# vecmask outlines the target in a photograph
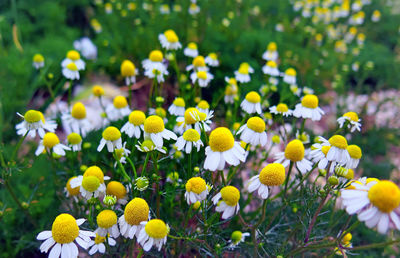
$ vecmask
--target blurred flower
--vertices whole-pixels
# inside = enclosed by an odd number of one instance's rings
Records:
[[[75,49],[82,53],[82,54],[86,59],[91,60],[95,60],[97,57],[97,48],[93,43],[88,37],[83,37],[83,38],[76,40],[75,40],[73,44]]]
[[[43,67],[44,67],[44,63],[45,61],[44,57],[40,54],[35,54],[33,57],[33,65],[37,70]]]

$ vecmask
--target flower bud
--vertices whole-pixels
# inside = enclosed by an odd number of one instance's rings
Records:
[[[115,205],[115,204],[117,201],[117,197],[112,195],[105,195],[103,199],[103,203],[106,205],[110,207],[114,205]]]
[[[328,182],[332,185],[338,185],[339,183],[339,179],[335,176],[331,176],[328,178]]]

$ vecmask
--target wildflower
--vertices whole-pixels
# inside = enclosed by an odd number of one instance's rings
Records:
[[[44,60],[45,62],[43,55],[39,54],[35,54],[33,57],[33,66],[38,70],[43,67],[44,67]]]
[[[286,178],[285,173],[285,168],[282,164],[278,163],[271,163],[264,167],[261,171],[259,175],[253,176],[249,181],[249,185],[248,190],[250,193],[257,190],[258,195],[263,199],[268,199],[269,191],[268,187],[274,186],[278,186],[283,184]]]
[[[118,237],[120,233],[118,228],[117,221],[117,216],[115,212],[107,209],[102,211],[98,214],[96,219],[98,227],[95,232],[102,237],[106,237],[109,233],[112,237],[116,238]]]
[[[190,77],[191,77],[192,83],[195,84],[196,82],[198,83],[200,87],[206,87],[214,77],[213,75],[205,71],[199,71],[197,72],[193,72]]]
[[[190,107],[185,110],[184,115],[177,118],[176,121],[181,124],[178,128],[183,131],[185,129],[194,129],[199,133],[201,133],[201,116],[206,117],[206,113],[202,113],[196,108]]]
[[[285,72],[284,74],[283,81],[287,83],[292,85],[295,84],[296,84],[296,70],[292,68],[288,68]]]
[[[240,105],[243,110],[249,114],[256,113],[261,114],[261,97],[257,92],[253,91],[252,91],[248,93],[247,94],[241,104],[242,105]]]
[[[174,30],[173,30],[169,29],[171,30],[166,30],[163,34],[159,34],[158,38],[163,48],[167,49],[168,50],[176,50],[182,48],[182,46],[177,35]]]
[[[377,22],[380,21],[381,15],[380,11],[378,10],[374,10],[372,16],[371,15],[371,19],[373,22]]]
[[[93,60],[97,58],[97,48],[91,40],[87,37],[83,37],[83,38],[76,40],[75,40],[73,44],[75,49],[81,52],[82,54],[86,59]]]
[[[121,65],[120,70],[121,74],[125,79],[125,83],[126,85],[130,85],[136,83],[136,75],[138,74],[138,70],[133,63],[129,60],[124,60]]]
[[[362,152],[361,148],[356,145],[348,145],[347,150],[347,151],[349,154],[349,158],[347,163],[346,164],[346,168],[355,168],[357,167],[362,156]]]
[[[199,53],[198,50],[197,44],[193,42],[190,42],[184,50],[184,55],[190,57],[194,58],[198,56]]]
[[[235,72],[235,79],[240,82],[242,83],[246,83],[250,81],[251,79],[249,74],[254,72],[254,69],[246,62],[242,62],[244,63],[241,63],[238,70],[236,71]]]
[[[353,247],[351,242],[352,238],[352,234],[351,233],[347,233],[342,237],[341,242],[341,246],[339,248],[335,248],[336,252],[334,252],[338,255],[342,255],[346,253],[347,251],[347,249],[343,249],[342,247],[348,248],[352,248]]]
[[[77,70],[84,70],[85,68],[85,63],[80,57],[80,53],[75,50],[71,50],[67,52],[66,58],[62,61],[61,65],[63,68],[67,68],[70,63],[74,63]]]
[[[191,3],[188,10],[189,14],[194,15],[198,14],[200,11],[200,7],[195,3],[197,2],[191,2]]]
[[[67,65],[67,66],[62,69],[62,73],[67,79],[74,80],[79,80],[80,77],[78,69],[75,63],[72,62]]]
[[[159,9],[161,14],[170,14],[170,8],[168,4],[163,4],[159,7],[161,8]]]
[[[135,183],[135,189],[139,191],[143,191],[147,189],[149,185],[149,181],[147,177],[144,176],[136,178]]]
[[[376,226],[379,233],[385,234],[390,227],[393,227],[400,231],[400,216],[397,210],[400,204],[400,190],[398,186],[391,181],[372,179],[367,179],[365,184],[356,182],[350,184],[352,188],[341,190],[341,197],[343,201],[343,204],[348,214],[352,215],[357,213],[359,221],[364,221],[367,227],[372,228]]]
[[[38,234],[36,238],[38,240],[46,240],[41,244],[40,249],[41,253],[47,253],[51,249],[48,257],[77,257],[79,253],[78,248],[74,241],[80,246],[85,249],[87,248],[90,241],[90,237],[94,237],[96,235],[92,232],[78,229],[85,221],[85,219],[76,219],[69,214],[64,213],[57,216],[52,225],[51,231],[43,231]]]
[[[104,5],[105,9],[105,13],[107,14],[111,14],[113,10],[112,9],[112,4],[108,2],[109,3],[105,3]]]
[[[85,106],[80,102],[76,102],[73,106],[70,113],[63,114],[62,118],[63,124],[67,127],[69,131],[82,134],[84,138],[88,132],[92,129],[92,126],[89,120],[88,120]]]
[[[293,84],[294,85],[290,85],[290,90],[294,95],[299,96],[300,96],[302,91],[301,88],[300,89],[297,85]]]
[[[47,119],[47,121],[44,116],[40,111],[33,110],[29,110],[23,115],[16,113],[25,120],[15,126],[18,135],[24,136],[26,133],[29,137],[33,138],[36,137],[36,132],[38,133],[41,138],[43,138],[45,134],[45,130],[50,132],[54,132],[57,127],[57,125],[55,121]]]
[[[138,144],[134,146],[140,151],[143,152],[148,152],[156,150],[160,152],[165,154],[167,152],[161,147],[163,146],[156,146],[152,140],[150,139],[145,139],[142,143],[138,142]]]
[[[288,166],[290,162],[293,162],[296,166],[299,171],[303,174],[310,170],[312,167],[312,162],[311,162],[305,158],[305,151],[303,143],[300,140],[297,139],[290,141],[287,145],[284,152],[278,153],[277,152],[276,159],[277,157],[276,163],[282,163],[283,166],[286,167]]]
[[[184,115],[185,111],[185,103],[184,99],[180,97],[176,97],[172,104],[168,109],[168,111],[171,115],[182,116]]]
[[[201,146],[203,146],[203,144],[200,138],[200,135],[196,130],[192,129],[187,129],[183,134],[183,135],[178,138],[176,143],[177,149],[177,150],[181,150],[185,149],[185,151],[188,155],[192,150],[192,146],[197,148],[197,152],[199,151]]]
[[[73,152],[82,150],[81,149],[82,142],[82,138],[79,134],[75,133],[71,133],[67,136],[67,139],[70,149],[71,147]]]
[[[361,33],[360,32],[357,36],[357,43],[360,47],[361,46],[364,44],[365,40],[365,34]]]
[[[144,199],[140,198],[133,198],[125,207],[124,213],[118,220],[121,235],[127,238],[133,239],[134,236],[138,237],[141,230],[144,226],[140,223],[149,219],[149,207],[147,203]]]
[[[311,146],[310,156],[313,162],[318,163],[318,168],[321,169],[326,169],[328,165],[329,161],[327,158],[327,154],[329,151],[331,147],[329,143],[327,144],[329,145],[322,145],[321,143],[317,142]],[[333,161],[331,165],[329,173],[330,172],[332,172],[337,162]]]
[[[128,195],[127,197],[127,192],[128,192],[125,186],[121,183],[117,181],[110,181],[107,185],[106,190],[106,194],[109,195],[115,196],[117,198],[117,202],[120,204],[124,205],[127,203]]]
[[[272,76],[279,76],[280,73],[277,67],[277,65],[275,61],[269,60],[262,68],[263,73]]]
[[[212,67],[216,67],[219,66],[219,61],[216,53],[210,53],[206,56],[205,60],[206,64],[207,64]]]
[[[239,190],[236,187],[232,186],[226,186],[221,189],[219,193],[212,198],[212,201],[216,206],[217,204],[216,211],[221,213],[222,211],[222,219],[227,219],[238,213],[240,208],[239,204],[240,194]],[[222,199],[221,201],[219,200]]]
[[[97,97],[100,97],[104,95],[105,93],[104,89],[99,85],[95,85],[94,87],[93,85],[92,91],[93,95]]]
[[[285,103],[279,103],[278,105],[270,107],[269,109],[271,113],[275,114],[279,114],[283,116],[287,117],[291,115],[292,115],[293,111],[292,109],[291,111]]]
[[[207,68],[205,60],[203,56],[199,55],[200,56],[197,56],[193,59],[192,64],[186,67],[186,71],[190,71],[193,70],[194,72],[203,71],[208,71],[208,66]]]
[[[144,131],[144,122],[146,118],[146,116],[143,111],[137,110],[133,110],[129,115],[129,119],[121,129],[121,133],[122,132],[126,134],[131,138],[134,136],[135,138],[139,139],[141,135],[141,131]]]
[[[201,100],[200,103],[199,101],[196,107],[201,113],[205,113],[206,114],[210,112],[210,107],[209,103],[205,100]]]
[[[107,242],[107,244],[110,246],[114,246],[116,245],[116,241],[111,237],[110,238],[109,236],[103,237],[98,234],[96,234],[95,237],[95,239],[90,241],[88,244],[88,248],[91,247],[88,253],[90,254],[88,255],[93,255],[97,252],[104,254],[105,252],[106,246],[105,248],[104,242],[108,241]]]
[[[303,144],[306,144],[310,142],[310,135],[305,132],[300,133],[298,129],[296,132],[296,139],[300,140]]]
[[[297,104],[293,113],[295,117],[309,118],[313,121],[319,121],[321,118],[325,113],[322,109],[318,107],[318,103],[319,101],[317,96],[313,95],[305,95],[302,99],[301,103]]]
[[[158,50],[154,50],[150,52],[149,57],[150,58],[143,60],[142,64],[145,70],[145,75],[150,78],[157,78],[158,83],[159,82],[163,82],[164,80],[164,75],[168,75],[169,74],[166,66],[163,62],[163,53]]]
[[[74,201],[78,201],[77,195],[78,196],[80,191],[79,186],[77,187],[71,187],[71,180],[78,177],[74,176],[76,177],[72,177],[68,180],[64,189],[64,194],[65,192],[66,197],[72,197],[76,200]]]
[[[186,190],[185,194],[185,198],[188,204],[193,204],[197,202],[197,201],[201,202],[201,201],[205,200],[209,192],[209,188],[206,183],[205,180],[200,177],[191,177],[187,182],[185,186]]]
[[[245,150],[241,147],[239,142],[235,142],[234,138],[232,134],[228,128],[222,127],[218,127],[212,131],[209,137],[209,146],[206,147],[206,158],[204,164],[204,168],[212,171],[219,170],[223,170],[226,161],[230,165],[236,166],[239,165],[240,161],[244,162],[246,157]]]
[[[250,144],[254,146],[261,145],[262,147],[266,145],[267,143],[267,133],[265,132],[266,126],[265,122],[260,118],[258,117],[252,117],[247,120],[247,123],[241,126],[238,131],[237,134],[241,134],[240,139],[246,143]]]
[[[70,150],[70,147],[64,145],[60,143],[60,141],[58,137],[55,133],[49,132],[47,132],[44,136],[42,140],[41,140],[37,149],[35,153],[36,156],[40,155],[46,148],[46,150],[49,154],[51,149],[52,149],[54,153],[58,155],[63,156],[65,155],[65,150]]]
[[[121,134],[117,127],[111,126],[109,126],[104,130],[102,134],[102,138],[98,147],[97,150],[99,152],[103,149],[106,144],[107,146],[107,150],[110,152],[114,152],[115,149],[121,149],[122,147],[122,143]]]
[[[83,175],[76,178],[72,179],[70,183],[72,188],[80,187],[80,192],[83,197],[87,200],[91,199],[92,197],[97,198],[100,194],[104,194],[106,190],[105,186],[104,181],[110,179],[108,176],[104,176],[103,171],[97,166],[92,166],[87,168]]]
[[[105,195],[103,199],[103,203],[109,207],[110,207],[114,206],[117,202],[117,197],[113,195]]]
[[[246,237],[250,236],[250,233],[246,232],[242,233],[241,231],[233,231],[231,235],[231,240],[229,242],[231,243],[229,247],[233,249],[234,248],[242,242],[244,242]]]
[[[275,42],[270,42],[267,47],[267,50],[263,53],[262,58],[265,60],[270,61],[274,61],[278,59],[278,55],[277,46]]]
[[[235,78],[230,78],[226,77],[225,80],[228,84],[225,89],[225,94],[224,99],[225,103],[234,103],[235,98],[239,97],[238,96],[238,89],[237,82]]]
[[[113,104],[109,105],[106,109],[107,116],[111,119],[109,120],[115,121],[123,118],[131,113],[127,100],[124,96],[116,96],[113,100]]]
[[[162,147],[163,145],[163,138],[167,140],[171,139],[176,140],[177,136],[171,131],[167,129],[165,129],[164,123],[161,117],[154,115],[147,117],[144,122],[144,127],[145,137],[149,137],[157,147]]]
[[[339,128],[341,128],[345,125],[346,121],[348,123],[347,126],[351,131],[352,132],[356,131],[361,131],[361,120],[355,112],[347,112],[342,116],[337,119],[338,125],[339,123]]]
[[[327,158],[329,161],[333,161],[337,162],[341,164],[346,164],[350,158],[349,153],[347,150],[348,144],[347,145],[347,140],[342,136],[338,135],[334,135],[328,140],[331,147],[328,152],[327,154]]]

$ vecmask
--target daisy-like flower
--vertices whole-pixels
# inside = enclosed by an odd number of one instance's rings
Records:
[[[125,79],[125,83],[126,85],[130,85],[136,83],[136,77],[138,74],[138,70],[133,63],[129,60],[124,60],[121,65],[120,70],[121,74]]]
[[[297,74],[295,69],[291,68],[288,68],[285,72],[283,77],[283,81],[291,85],[296,84],[296,74]]]
[[[272,76],[279,76],[280,74],[280,73],[277,67],[277,63],[274,61],[271,60],[267,62],[262,68],[263,73]]]
[[[256,92],[254,91],[250,91],[252,92],[247,93],[244,100],[242,101],[241,105],[240,105],[243,110],[249,114],[256,113],[261,114],[262,110],[261,109],[261,96]]]
[[[301,95],[302,89],[297,86],[298,85],[292,84],[294,85],[290,85],[290,90],[294,95],[299,96]]]
[[[95,60],[97,57],[97,48],[95,44],[87,37],[84,37],[74,41],[73,44],[75,49],[81,52],[83,57],[90,60]]]
[[[149,181],[147,177],[143,176],[141,177],[139,177],[135,179],[135,184],[134,188],[139,191],[143,191],[147,189],[149,185]],[[168,182],[168,179],[167,180]]]
[[[105,187],[104,180],[111,179],[107,176],[104,176],[103,171],[97,166],[89,166],[85,171],[83,175],[78,177],[71,180],[70,184],[72,188],[80,187],[79,190],[82,196],[87,200],[91,199],[92,197],[97,198],[100,194],[104,194],[106,190],[106,185]]]
[[[212,198],[212,202],[216,205],[216,211],[222,213],[222,219],[227,219],[238,213],[240,208],[239,204],[240,194],[239,190],[236,187],[232,186],[226,186],[221,189],[219,193]]]
[[[70,113],[64,114],[63,114],[62,118],[63,124],[67,129],[67,131],[78,133],[85,137],[88,132],[92,129],[92,126],[89,120],[88,120],[85,106],[80,102],[76,102],[73,106]]]
[[[327,159],[330,161],[334,161],[341,164],[345,164],[349,161],[350,157],[349,153],[347,150],[348,145],[347,142],[346,138],[340,135],[334,135],[328,140],[331,147],[328,152],[327,155]]]
[[[209,70],[206,64],[205,60],[203,56],[199,55],[200,56],[197,56],[193,59],[192,64],[186,67],[186,71],[188,71],[193,70],[194,72],[203,71],[207,71]]]
[[[72,62],[62,68],[62,72],[63,76],[67,78],[67,79],[74,80],[79,80],[80,77],[77,65],[74,63]]]
[[[311,162],[305,158],[305,149],[303,144],[300,140],[296,139],[291,141],[287,144],[287,145],[284,152],[278,153],[276,155],[276,159],[277,157],[276,163],[282,163],[283,166],[286,167],[292,162],[296,165],[297,169],[303,174],[310,170],[312,167],[312,162]]]
[[[278,55],[277,46],[275,42],[270,42],[267,47],[267,50],[263,53],[262,58],[265,60],[270,61],[274,61],[278,59]]]
[[[163,149],[162,146],[156,146],[152,140],[150,139],[145,139],[142,143],[138,142],[138,144],[134,146],[140,151],[143,152],[148,152],[156,150],[164,154],[166,153],[166,150]]]
[[[346,164],[346,168],[350,168],[353,169],[357,167],[362,156],[362,151],[360,147],[356,145],[348,145],[347,150],[347,151],[349,154],[349,159],[347,163]]]
[[[241,126],[238,131],[237,134],[241,134],[240,139],[246,143],[250,144],[253,146],[261,145],[262,147],[266,145],[267,143],[267,133],[265,132],[266,126],[265,122],[259,117],[252,117],[248,119],[247,123]]]
[[[209,103],[205,100],[201,100],[201,102],[200,100],[196,107],[199,111],[206,114],[210,112],[210,107]]]
[[[144,131],[144,122],[146,118],[146,116],[143,111],[137,110],[135,110],[130,113],[128,121],[121,129],[121,133],[122,132],[126,134],[131,138],[134,136],[135,138],[139,139],[141,135],[141,131]]]
[[[49,154],[51,150],[56,154],[61,156],[65,156],[65,150],[71,150],[70,147],[60,143],[60,141],[58,137],[55,133],[49,132],[47,132],[44,136],[42,140],[41,140],[37,149],[35,152],[36,157],[44,152],[45,148]]]
[[[225,103],[234,103],[236,97],[237,99],[238,95],[238,89],[237,82],[235,78],[230,78],[226,77],[225,80],[228,84],[225,89],[225,94],[224,99]]]
[[[66,58],[62,61],[61,66],[64,68],[69,67],[67,66],[71,63],[74,63],[76,66],[78,70],[84,70],[85,68],[85,63],[81,58],[79,52],[75,50],[71,50],[67,52]]]
[[[101,237],[105,237],[109,234],[116,239],[120,234],[117,223],[117,217],[116,213],[112,210],[107,209],[102,211],[98,214],[96,219],[98,227],[95,232],[96,233]]]
[[[190,5],[188,10],[189,14],[194,15],[198,14],[200,11],[200,7],[195,3],[197,2],[192,2]]]
[[[168,29],[170,30],[166,30],[163,34],[159,34],[158,38],[163,48],[164,48],[168,50],[176,50],[182,48],[182,46],[177,35],[174,30]]]
[[[293,112],[293,116],[300,118],[300,117],[305,118],[309,118],[313,121],[319,121],[321,118],[325,113],[322,109],[318,107],[318,105],[319,101],[317,96],[315,95],[309,94],[311,95],[306,95],[302,98],[301,103],[300,103],[295,106],[295,110]]]
[[[44,67],[44,60],[45,62],[43,55],[39,54],[35,54],[33,57],[33,66],[38,70],[43,67]]]
[[[176,140],[177,138],[176,134],[169,130],[165,128],[164,122],[161,117],[160,117],[156,115],[152,115],[152,116],[147,117],[144,122],[144,126],[145,138],[147,137],[150,138],[157,147],[162,147],[163,145],[163,139],[169,140],[170,139]]]
[[[197,44],[193,42],[190,42],[184,50],[184,55],[190,57],[194,58],[198,56],[199,53],[198,50]]]
[[[195,84],[196,82],[198,83],[200,87],[207,87],[210,82],[214,77],[214,76],[206,71],[200,71],[196,72],[193,72],[190,77],[191,77],[192,83]]]
[[[232,243],[228,246],[232,249],[234,248],[242,242],[244,242],[246,237],[250,236],[250,233],[246,232],[242,233],[241,231],[233,231],[231,235],[231,240],[228,242]]]
[[[115,196],[117,199],[117,203],[124,205],[127,203],[128,197],[127,193],[128,191],[126,187],[121,183],[117,181],[110,181],[107,185],[106,190],[106,194],[109,195]]]
[[[331,148],[330,144],[328,145],[323,145],[320,143],[316,143],[311,146],[311,150],[309,154],[309,155],[314,163],[318,163],[318,168],[321,169],[326,169],[328,165],[329,161],[327,158],[327,154]],[[329,173],[332,173],[336,165],[336,162],[332,162]]]
[[[113,104],[110,104],[106,109],[107,116],[110,120],[115,121],[116,121],[123,118],[127,116],[131,113],[127,100],[124,96],[116,96],[113,100]]]
[[[115,155],[117,159],[118,159],[121,164],[125,164],[126,162],[126,157],[130,155],[131,151],[126,148],[126,142],[124,142],[122,146],[123,147],[119,149],[115,149]],[[118,164],[117,160],[114,164],[114,167],[117,167]]]
[[[98,234],[96,234],[95,237],[95,239],[90,241],[88,244],[88,248],[91,247],[89,250],[89,255],[93,255],[97,252],[104,254],[106,250],[105,244],[104,244],[106,241],[109,246],[114,246],[116,245],[116,241],[111,237],[107,236],[108,237],[103,237]]]
[[[222,170],[227,162],[230,165],[235,166],[239,165],[240,161],[244,162],[246,158],[246,152],[241,146],[239,142],[235,142],[234,138],[231,132],[228,128],[222,127],[218,127],[212,131],[209,137],[209,146],[206,147],[206,158],[204,164],[204,168],[213,171],[218,170]]]
[[[105,94],[105,92],[103,88],[104,87],[102,87],[99,85],[94,85],[92,89],[92,92],[93,96],[100,98]]]
[[[99,152],[103,149],[106,144],[108,152],[114,152],[114,150],[123,148],[122,147],[122,143],[121,134],[117,127],[111,126],[109,126],[104,130],[102,134],[102,138],[98,147],[97,150]]]
[[[196,203],[197,201],[201,202],[201,201],[205,200],[209,192],[209,189],[205,181],[205,180],[200,177],[191,177],[187,182],[185,186],[186,190],[185,195],[184,195],[186,200],[189,205],[192,204]]]
[[[270,113],[277,114],[279,114],[283,116],[287,117],[291,115],[292,115],[293,111],[292,109],[291,111],[285,103],[279,103],[278,105],[270,107],[270,109],[269,107]]]
[[[361,131],[361,120],[355,112],[347,112],[342,116],[337,119],[339,126],[341,129],[347,122],[347,127],[353,132],[357,130],[357,131]]]
[[[140,198],[134,198],[125,206],[124,213],[118,220],[121,235],[127,238],[133,239],[134,236],[139,237],[140,230],[145,227],[140,223],[149,220],[149,207],[147,203],[144,199]]]
[[[36,238],[38,240],[45,240],[40,247],[40,251],[46,253],[50,250],[49,257],[55,258],[62,257],[77,257],[79,253],[78,248],[75,242],[80,246],[85,249],[87,249],[90,238],[95,236],[95,233],[88,231],[78,229],[85,221],[85,219],[76,219],[69,214],[64,213],[57,216],[52,225],[51,231],[43,231],[38,234]]]
[[[308,144],[310,141],[310,135],[306,132],[303,131],[301,134],[299,130],[297,130],[295,136],[297,137],[295,138],[299,140],[304,144]]]
[[[177,117],[176,122],[180,123],[179,130],[184,131],[182,130],[194,129],[199,133],[201,133],[201,116],[205,116],[205,114],[203,114],[196,108],[191,107],[186,109],[183,116]]]
[[[142,61],[142,64],[145,70],[145,74],[148,78],[152,79],[156,77],[158,82],[163,82],[164,80],[164,76],[169,74],[169,73],[166,66],[163,62],[164,58],[162,52],[158,50],[154,50],[150,52],[149,57],[149,58]]]
[[[352,215],[357,214],[359,220],[364,222],[368,228],[372,228],[377,227],[378,233],[385,234],[389,228],[394,228],[400,231],[400,215],[398,211],[400,204],[400,190],[397,185],[390,181],[384,180],[380,181],[376,179],[367,179],[365,185],[361,182],[353,182],[350,187],[341,191],[342,202],[348,214]]]
[[[187,129],[183,134],[183,135],[178,138],[176,143],[175,145],[177,146],[177,150],[181,151],[181,150],[185,149],[185,152],[188,154],[192,152],[192,147],[193,147],[197,148],[197,152],[199,151],[201,146],[203,146],[203,144],[200,138],[200,133],[193,129]]]
[[[251,193],[257,191],[257,194],[263,199],[267,199],[269,195],[269,191],[268,187],[277,186],[282,185],[286,178],[285,172],[285,168],[282,164],[278,163],[271,163],[266,166],[261,170],[260,174],[252,177],[249,181],[248,191]]]
[[[162,4],[159,9],[161,14],[170,14],[170,8],[168,4]]]
[[[216,53],[210,53],[206,56],[205,60],[206,64],[207,64],[212,67],[215,67],[219,66],[219,62],[218,57]]]
[[[72,151],[77,152],[75,151],[80,151],[81,149],[82,142],[82,138],[79,134],[75,133],[70,133],[67,137],[67,141],[70,148],[72,148]]]
[[[241,63],[238,70],[234,72],[236,80],[242,83],[246,83],[250,81],[251,79],[249,74],[254,72],[254,69],[246,62],[242,62],[244,63]]]
[[[176,97],[172,104],[168,109],[168,112],[172,115],[179,116],[183,116],[185,112],[185,103],[184,99],[180,97]]]
[[[72,177],[68,180],[64,189],[64,194],[65,192],[66,197],[73,197],[75,201],[78,201],[77,195],[78,196],[80,192],[79,186],[74,188],[70,186],[72,185],[70,184],[72,179],[77,178],[76,176],[74,177]]]
[[[380,11],[378,10],[374,10],[373,15],[372,13],[371,19],[373,22],[377,22],[380,21],[381,15]]]
[[[45,134],[45,130],[50,132],[54,132],[57,127],[57,125],[55,121],[51,120],[46,120],[44,116],[40,111],[33,110],[29,110],[23,115],[16,113],[25,120],[15,126],[18,135],[24,136],[26,133],[29,137],[33,138],[36,137],[36,133],[38,133],[41,138],[43,138]]]

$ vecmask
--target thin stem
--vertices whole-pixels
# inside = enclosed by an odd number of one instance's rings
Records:
[[[114,156],[121,171],[126,181],[127,179],[129,183],[130,182],[132,181],[128,174],[126,172],[119,159],[115,153],[114,151]]]
[[[134,164],[132,160],[127,156],[126,157],[126,158],[130,164],[134,173],[135,180],[137,177],[137,172]]]
[[[223,186],[226,186],[226,183],[224,175],[223,170],[221,170],[219,171],[221,179],[221,180],[223,184]]]
[[[150,156],[150,152],[147,152],[145,160],[142,168],[141,175],[142,176],[146,176],[146,172],[147,166]]]
[[[154,164],[154,170],[157,176],[156,183],[156,190],[155,188],[156,194],[156,212],[157,218],[160,218],[160,196],[161,198],[159,191],[159,180],[160,182],[159,174],[157,158],[153,154],[152,157]]]
[[[24,135],[19,141],[16,146],[11,157],[11,161],[14,161],[15,155],[16,157],[17,152],[19,149],[22,143],[27,136],[29,132],[29,130],[27,130],[27,131]]]
[[[293,166],[294,166],[294,162],[290,161],[289,169],[287,177],[285,181],[284,192],[284,197],[286,197],[287,189],[288,184],[292,170]]]

